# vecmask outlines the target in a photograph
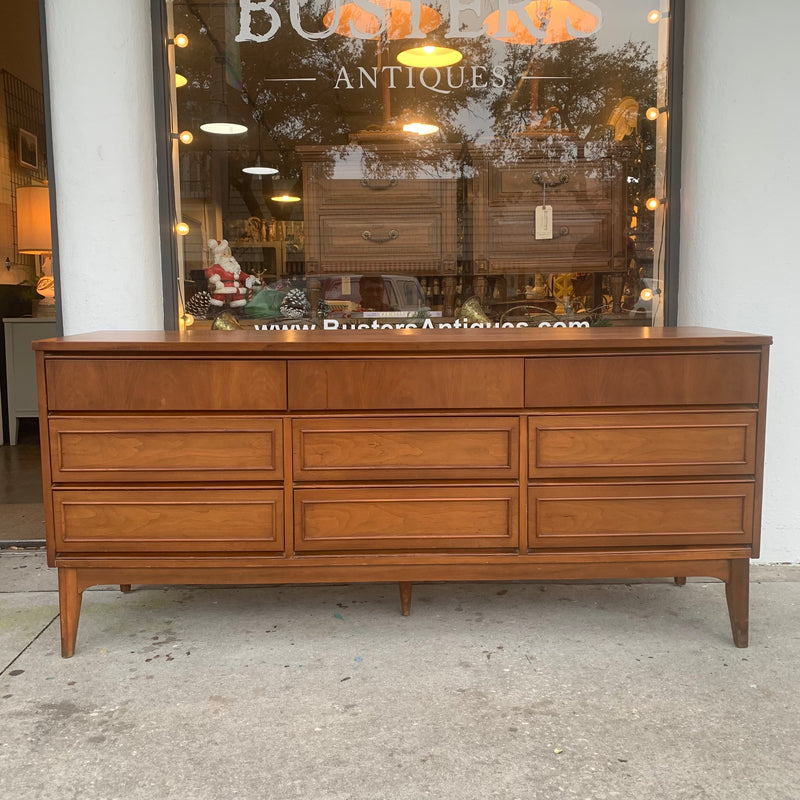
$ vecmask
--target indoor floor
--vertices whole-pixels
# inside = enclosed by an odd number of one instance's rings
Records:
[[[19,422],[18,443],[13,446],[6,444],[0,446],[0,547],[45,541],[38,423],[36,419],[23,418]]]

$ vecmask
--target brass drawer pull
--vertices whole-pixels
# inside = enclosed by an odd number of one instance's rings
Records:
[[[556,181],[549,182],[544,179],[541,173],[538,172],[533,174],[531,179],[533,183],[548,188],[553,188],[567,183],[570,179],[569,173],[561,173]]]
[[[385,243],[398,238],[400,233],[395,229],[389,230],[388,237],[374,237],[369,230],[362,231],[361,237],[366,241],[371,241],[377,244]]]
[[[370,179],[364,178],[361,179],[361,185],[374,191],[384,191],[395,187],[398,183],[398,178],[392,177],[384,184],[373,183]]]

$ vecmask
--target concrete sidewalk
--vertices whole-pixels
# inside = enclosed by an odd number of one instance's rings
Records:
[[[85,593],[75,658],[60,659],[55,574],[44,566],[44,553],[1,551],[0,564],[0,797],[18,800],[297,798],[308,800],[455,798],[507,798],[796,800],[800,795],[800,567],[755,567],[751,593],[751,647],[741,651],[732,646],[722,584],[694,580],[679,588],[666,581],[608,584],[417,584],[410,618],[400,616],[397,585],[236,588],[135,588],[130,595],[103,589]]]

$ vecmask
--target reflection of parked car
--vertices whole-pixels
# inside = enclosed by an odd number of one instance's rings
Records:
[[[327,304],[326,317],[371,317],[405,318],[412,316],[427,316],[430,312],[421,286],[416,278],[408,276],[376,274],[365,275],[357,274],[313,276],[321,283],[320,298]],[[253,295],[246,307],[246,314],[251,318],[276,319],[297,314],[287,314],[286,301],[297,307],[297,293],[289,294],[291,290],[300,289],[308,299],[308,276],[298,276],[272,282]],[[311,306],[301,315],[306,316]]]

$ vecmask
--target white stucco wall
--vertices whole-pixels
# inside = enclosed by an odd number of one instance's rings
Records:
[[[100,330],[163,329],[163,311],[153,106],[151,28],[148,0],[46,0],[46,13],[54,157],[52,173],[56,185],[62,318],[65,334]]]
[[[796,38],[800,25],[800,5],[790,0],[762,0],[755,10],[751,0],[687,0],[685,73],[679,322],[773,335],[771,359],[761,560],[800,562],[800,337],[796,307],[800,268],[797,188],[800,183],[800,105],[797,101],[800,81]]]
[[[769,403],[762,561],[800,561],[800,427],[795,418],[800,388],[795,288],[800,274],[796,193],[800,180],[798,84],[800,77],[794,36],[800,28],[800,5],[788,0],[762,0],[755,12],[751,0],[687,0],[683,161],[680,322],[774,335]],[[160,278],[149,15],[148,0],[46,0],[58,208],[62,306],[65,334],[104,329],[159,329],[163,326]]]

